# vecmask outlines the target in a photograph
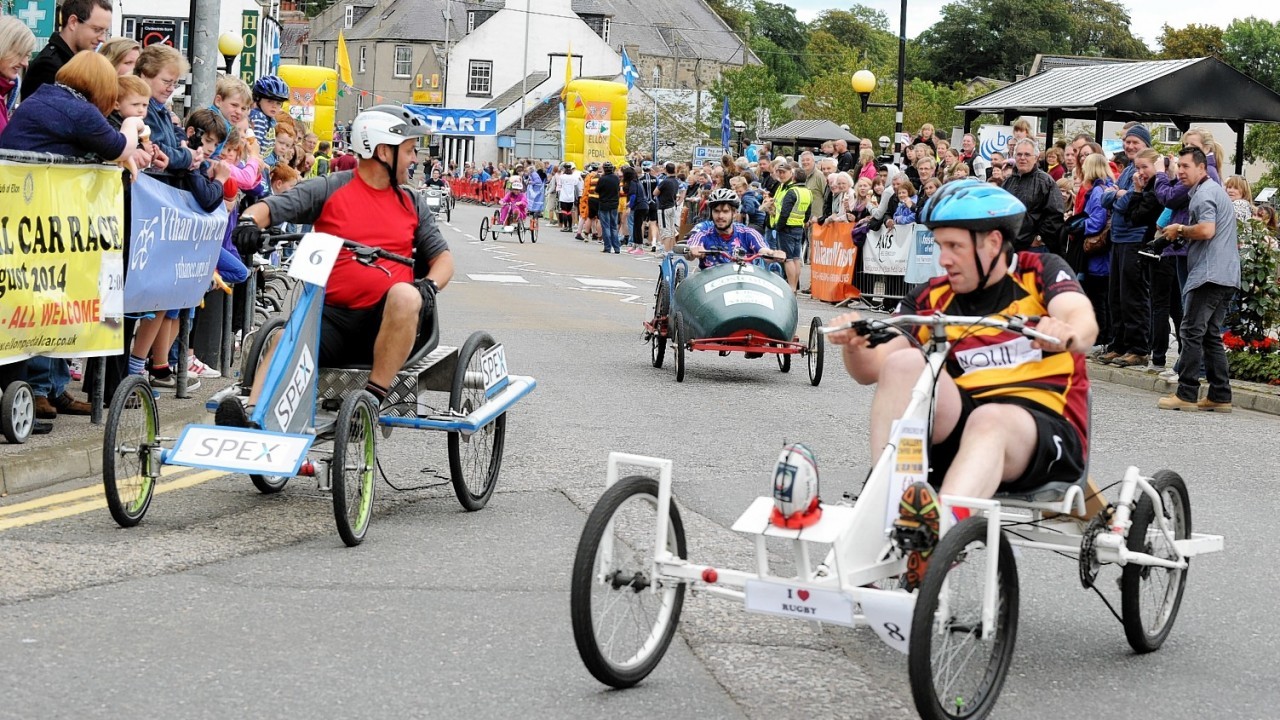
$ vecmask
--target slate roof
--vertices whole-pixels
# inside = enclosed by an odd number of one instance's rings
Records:
[[[1027,75],[1032,76],[1053,69],[1094,65],[1139,62],[1138,60],[1132,59],[1101,57],[1041,54],[1037,54]]]
[[[522,82],[518,82],[483,106],[483,109],[503,109],[518,101],[522,95],[524,89],[531,90],[549,78],[549,72],[533,72]]]
[[[445,38],[445,0],[382,0],[376,3],[370,2],[363,4],[372,7],[369,12],[349,29],[343,29],[344,17],[342,12],[334,12],[334,19],[323,27],[318,27],[311,37],[312,41],[335,41],[341,29],[348,42],[355,40],[404,40],[418,42],[443,42]],[[455,0],[451,3],[452,19],[451,39],[455,41],[464,37],[466,30],[467,11],[470,6],[482,4]],[[489,9],[502,9],[502,4],[489,4]]]

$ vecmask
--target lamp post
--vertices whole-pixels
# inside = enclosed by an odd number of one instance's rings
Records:
[[[902,134],[904,115],[903,117],[904,99],[906,40],[907,0],[901,0],[898,65],[897,72],[897,91],[896,104],[878,103],[868,103],[869,95],[876,87],[876,76],[869,70],[861,70],[855,73],[852,78],[853,89],[860,95],[863,113],[870,107],[890,107],[895,109],[894,158],[895,165],[901,163],[901,149],[897,143],[897,138]]]
[[[743,120],[737,120],[734,124],[734,130],[736,131],[737,135],[739,154],[745,153],[745,146],[743,143],[743,135],[747,126]]]
[[[224,73],[230,75],[232,66],[236,58],[244,49],[244,43],[243,39],[239,34],[231,32],[224,32],[219,36],[218,43],[218,51],[223,57],[225,65]]]

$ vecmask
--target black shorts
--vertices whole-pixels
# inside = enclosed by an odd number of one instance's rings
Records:
[[[647,222],[657,223],[659,219],[659,214],[656,205],[651,205],[644,215],[646,223]]]
[[[988,402],[1004,402],[1022,407],[1030,412],[1037,427],[1037,445],[1029,466],[1023,474],[1013,481],[1002,483],[1000,492],[1030,492],[1050,482],[1077,482],[1083,474],[1085,468],[1083,451],[1077,431],[1065,418],[1035,403],[1001,400]],[[932,445],[930,452],[930,465],[929,482],[936,488],[940,487],[947,471],[958,451],[964,428],[970,415],[981,403],[962,390],[960,416],[954,429],[948,438]]]
[[[372,365],[374,345],[381,328],[386,299],[385,295],[379,303],[369,308],[353,309],[329,305],[324,306],[321,320],[319,362],[321,368],[342,368]],[[429,298],[424,295],[414,347],[416,351],[426,339],[424,329],[429,327],[430,316],[434,311],[434,298]]]
[[[600,207],[600,202],[598,198],[588,198],[588,219],[598,219]]]

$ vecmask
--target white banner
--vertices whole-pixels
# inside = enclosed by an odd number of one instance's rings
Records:
[[[984,125],[979,132],[979,155],[989,161],[993,152],[1007,153],[1008,142],[1012,138],[1013,126],[1005,125]]]
[[[915,223],[906,225],[896,225],[892,232],[878,231],[869,233],[863,248],[864,272],[870,274],[901,276],[906,275],[911,247],[915,237]]]

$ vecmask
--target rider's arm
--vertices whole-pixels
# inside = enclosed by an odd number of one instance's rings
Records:
[[[870,385],[878,382],[885,360],[892,352],[910,347],[910,342],[905,336],[898,336],[889,341],[872,348],[868,346],[868,339],[864,336],[860,336],[850,329],[832,333],[826,339],[842,348],[841,356],[846,370],[855,381],[862,385]],[[832,325],[846,324],[861,317],[858,313],[854,312],[837,317],[831,321]]]
[[[446,250],[433,258],[430,262],[430,268],[426,276],[435,285],[437,290],[442,290],[448,284],[454,273],[454,262],[451,251]]]
[[[330,174],[326,176],[306,179],[287,192],[269,197],[245,210],[241,217],[251,218],[261,228],[282,223],[292,223],[306,225],[313,225],[319,217],[325,203],[333,193],[350,181],[353,175],[353,171]]]
[[[451,254],[433,212],[416,194],[411,194],[418,214],[418,224],[415,231],[414,246],[414,255],[415,261],[414,274],[415,278],[428,277],[435,283],[438,289],[443,289],[453,276],[454,266]]]
[[[1055,255],[1047,254],[1042,256],[1044,285],[1042,292],[1044,297],[1047,315],[1041,318],[1035,329],[1069,343],[1071,351],[1081,354],[1088,352],[1096,340],[1098,329],[1093,306],[1074,276],[1066,261]],[[1033,347],[1052,352],[1062,351],[1068,349],[1065,345],[1052,346],[1039,341],[1033,341]]]

